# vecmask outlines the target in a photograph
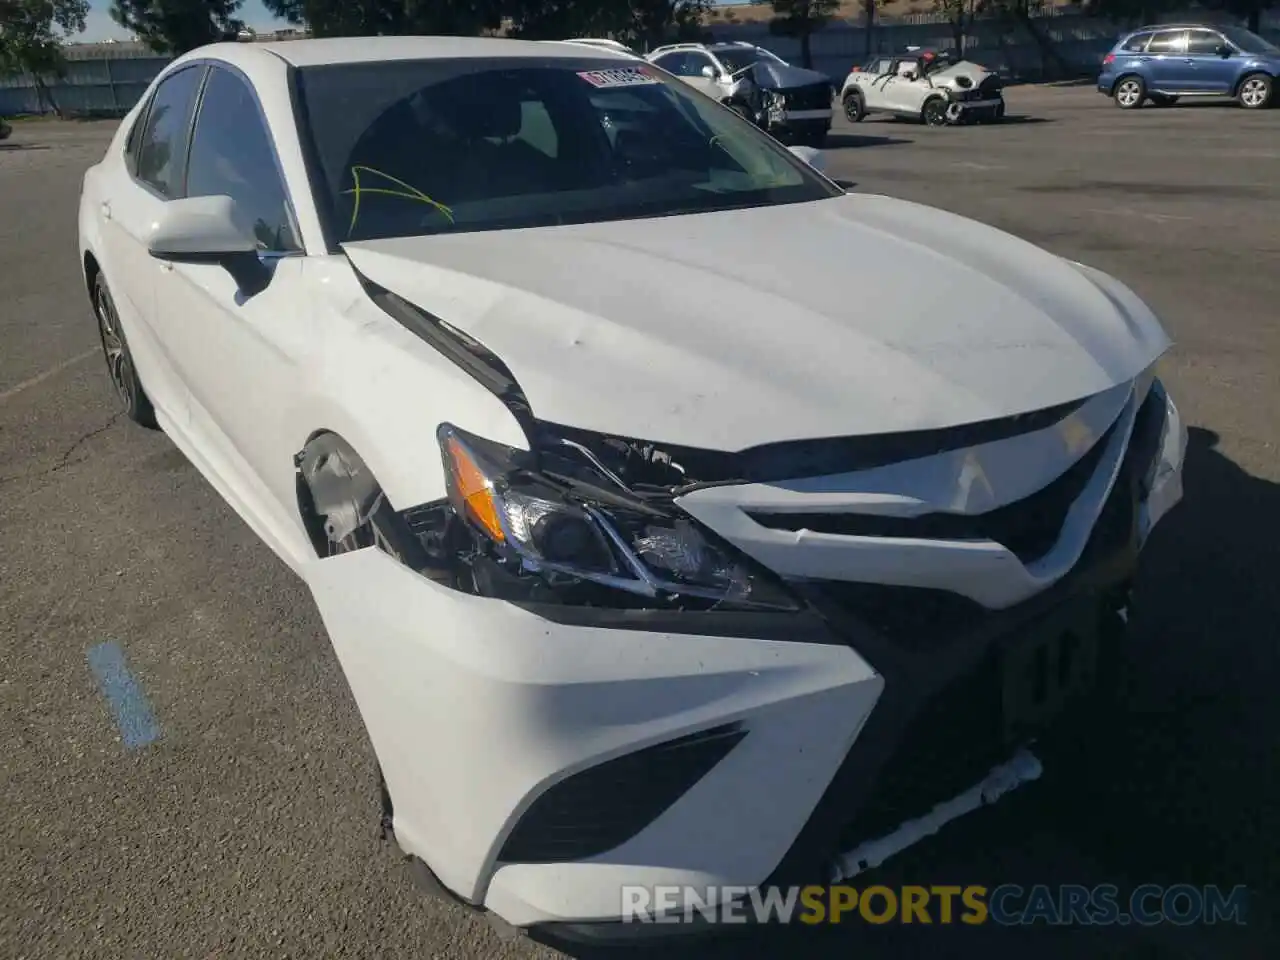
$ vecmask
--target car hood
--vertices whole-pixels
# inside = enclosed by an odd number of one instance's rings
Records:
[[[483,343],[509,367],[539,419],[626,437],[730,451],[774,441],[932,429],[1010,416],[1079,399],[1137,376],[1167,348],[1168,340],[1152,313],[1118,282],[985,225],[925,206],[880,196],[850,195],[805,203],[606,223],[354,242],[343,247],[357,271]]]
[[[958,77],[967,77],[975,87],[987,77],[993,75],[993,72],[978,64],[967,61],[960,61],[945,68],[929,74],[930,78],[935,85],[943,84],[951,86]]]
[[[820,83],[832,84],[830,77],[823,73],[761,58],[754,63],[750,71],[750,76],[757,85],[763,89],[776,90],[784,90],[810,86]]]

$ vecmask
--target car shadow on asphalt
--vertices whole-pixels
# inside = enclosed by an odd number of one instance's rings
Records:
[[[0,152],[7,151],[18,151],[47,150],[50,146],[43,144],[17,143],[12,142],[0,142]]]
[[[622,949],[552,943],[557,949],[582,960],[662,954],[666,960],[732,960],[786,956],[839,960],[859,955],[893,960],[945,956],[968,957],[978,950],[990,958],[1021,960],[1033,952],[1041,959],[1090,955],[1184,958],[1183,937],[1236,948],[1221,955],[1264,955],[1275,934],[1274,916],[1260,910],[1280,888],[1280,833],[1271,828],[1280,809],[1280,757],[1274,744],[1280,726],[1280,631],[1280,587],[1280,485],[1252,476],[1219,451],[1217,434],[1194,427],[1189,434],[1184,500],[1153,532],[1135,590],[1133,628],[1120,694],[1109,708],[1082,721],[1055,770],[1003,813],[1000,807],[975,813],[867,877],[868,884],[1114,883],[1124,892],[1146,883],[1250,888],[1248,926],[1094,929],[1090,943],[1078,939],[1090,931],[1068,928],[848,923],[837,927],[734,927],[709,939],[642,942]],[[1078,862],[1062,862],[1037,851],[1036,837],[1054,837],[1042,850],[1069,850]]]
[[[911,144],[915,141],[902,138],[883,136],[868,136],[840,133],[829,133],[824,143],[824,149],[833,149],[903,145]]]

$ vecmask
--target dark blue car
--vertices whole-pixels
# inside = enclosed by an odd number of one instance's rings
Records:
[[[1269,106],[1280,69],[1280,48],[1249,31],[1238,27],[1191,24],[1163,24],[1139,28],[1123,37],[1103,61],[1097,83],[1099,91],[1113,98],[1122,109],[1138,109],[1148,101],[1158,106],[1172,105],[1180,98],[1234,98],[1243,108],[1260,109]]]

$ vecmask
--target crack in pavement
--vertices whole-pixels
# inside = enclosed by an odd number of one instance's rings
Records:
[[[80,435],[60,454],[53,465],[45,469],[22,473],[0,478],[0,485],[22,480],[27,480],[49,476],[83,461],[85,456],[71,461],[72,455],[84,444],[108,430],[123,416],[123,412],[116,412],[102,425]]]

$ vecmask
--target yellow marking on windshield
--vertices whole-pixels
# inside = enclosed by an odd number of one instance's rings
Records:
[[[454,217],[449,207],[435,200],[411,185],[385,172],[363,165],[355,165],[350,168],[354,187],[341,192],[345,195],[354,195],[353,210],[348,232],[349,236],[354,230],[358,219],[361,197],[366,194],[390,196],[424,203],[431,206],[448,219],[450,224],[454,224]],[[362,186],[360,173],[366,173],[389,181],[402,189],[398,190]]]

